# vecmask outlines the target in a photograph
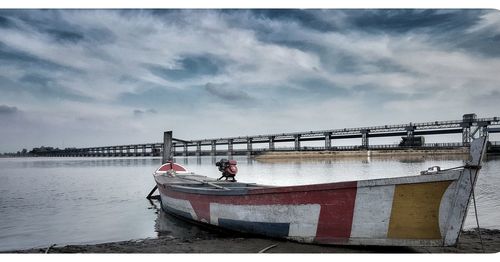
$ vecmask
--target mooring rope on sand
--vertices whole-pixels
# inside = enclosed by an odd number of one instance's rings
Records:
[[[275,247],[279,245],[278,244],[274,244],[272,245],[271,245],[259,251],[258,253],[265,253],[266,251]]]
[[[45,254],[47,254],[51,248],[56,246],[56,244],[52,244],[52,245],[48,247],[45,251]]]

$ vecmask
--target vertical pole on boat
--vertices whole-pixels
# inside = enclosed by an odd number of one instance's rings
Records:
[[[164,164],[171,160],[172,160],[172,131],[165,131],[164,134],[163,149],[162,164]]]
[[[164,164],[171,160],[172,160],[172,153],[171,155],[172,149],[172,131],[166,131],[165,133],[164,131],[163,151],[162,160],[162,164]],[[147,196],[146,198],[149,199],[155,198],[151,195],[158,189],[157,185],[154,186],[154,187]],[[154,149],[153,151],[152,149],[153,153],[154,155]]]

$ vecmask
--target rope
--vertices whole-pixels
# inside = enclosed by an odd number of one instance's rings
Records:
[[[45,254],[48,254],[49,250],[57,245],[55,244],[54,244],[50,246],[45,250]]]
[[[259,251],[258,253],[265,253],[266,251],[275,247],[279,245],[278,244],[274,244],[272,245],[271,245]]]
[[[439,171],[447,171],[457,169],[466,167],[464,164],[463,166],[459,166],[446,169],[442,169]]]
[[[485,253],[484,245],[483,243],[481,234],[480,229],[478,217],[476,202],[475,197],[474,182],[472,181],[472,177],[471,172],[469,172],[471,183],[473,200],[475,216],[477,226],[477,230],[481,245],[483,253]]]

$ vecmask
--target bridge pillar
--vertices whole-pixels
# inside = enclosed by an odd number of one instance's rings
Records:
[[[275,137],[274,136],[270,136],[269,139],[269,149],[270,151],[274,151],[275,147],[274,141]]]
[[[201,156],[201,142],[199,141],[197,142],[196,143],[196,156]]]
[[[327,150],[331,148],[331,134],[333,133],[329,132],[327,132],[323,135],[325,135],[325,149],[327,149]]]
[[[183,154],[184,156],[188,156],[188,147],[187,143],[184,143],[183,147],[184,149],[184,153]]]
[[[142,156],[146,156],[146,145],[142,145]]]
[[[479,136],[485,136],[487,140],[489,139],[488,126],[491,125],[491,122],[487,121],[479,121],[478,124]]]
[[[369,134],[370,130],[366,129],[362,129],[364,130],[361,130],[362,138],[362,147],[367,149],[369,146]]]
[[[247,141],[247,154],[249,157],[252,153],[252,138],[248,138]]]
[[[138,146],[136,145],[134,145],[134,156],[138,156]]]
[[[296,151],[300,151],[300,136],[301,138],[300,134],[296,134],[298,135],[294,135],[294,148]]]
[[[212,140],[211,143],[211,154],[212,156],[216,156],[216,140]]]
[[[151,156],[155,156],[156,150],[156,146],[157,145],[153,144],[151,146]]]
[[[415,139],[414,132],[416,128],[416,127],[411,124],[413,123],[410,123],[410,125],[404,128],[407,132],[407,142],[409,146],[414,146],[415,144]]]
[[[232,156],[233,154],[233,139],[228,139],[228,156]]]
[[[410,122],[410,126],[408,126],[404,129],[407,131],[407,135],[408,139],[412,139],[409,141],[413,141],[414,139],[414,132],[416,128],[417,127],[413,126]]]
[[[461,124],[462,130],[462,143],[465,145],[469,145],[471,141],[472,132],[471,131],[472,123],[476,121],[477,117],[476,114],[464,114],[463,116],[463,120]]]

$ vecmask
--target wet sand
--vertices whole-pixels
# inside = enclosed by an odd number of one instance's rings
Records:
[[[260,253],[364,253],[483,253],[483,249],[476,230],[462,232],[457,247],[384,247],[362,246],[335,246],[304,244],[288,241],[233,234],[218,235],[217,237],[211,237],[203,236],[192,238],[180,238],[169,235],[165,235],[152,239],[145,239],[106,243],[91,245],[77,245],[57,246],[42,248],[4,252],[1,253],[125,253]],[[481,229],[481,234],[485,253],[496,253],[500,251],[500,230],[495,230]]]

